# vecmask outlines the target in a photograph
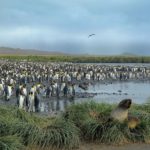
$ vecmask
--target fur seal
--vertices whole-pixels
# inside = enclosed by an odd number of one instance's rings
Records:
[[[116,120],[120,122],[123,122],[128,120],[128,110],[130,107],[132,103],[132,100],[130,99],[125,99],[121,101],[116,108],[112,111],[110,115],[113,120]]]
[[[137,117],[132,116],[128,116],[128,128],[133,129],[135,128],[139,125],[140,121]]]

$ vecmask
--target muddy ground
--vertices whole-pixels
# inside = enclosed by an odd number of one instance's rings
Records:
[[[87,144],[86,142],[86,144],[82,144],[79,149],[80,150],[150,150],[150,144],[130,144],[119,146],[105,145],[98,144],[92,143]]]

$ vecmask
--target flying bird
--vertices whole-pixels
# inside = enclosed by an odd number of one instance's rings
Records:
[[[90,34],[88,37],[88,38],[95,35],[96,34]]]

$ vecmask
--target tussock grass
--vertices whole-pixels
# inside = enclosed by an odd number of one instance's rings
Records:
[[[0,138],[0,149],[3,150],[23,150],[25,148],[23,144],[22,143],[21,138],[20,138],[16,136],[3,136],[1,137]]]
[[[121,123],[114,121],[110,119],[110,113],[115,106],[116,105],[112,105],[103,103],[100,104],[92,101],[86,103],[76,104],[71,106],[67,108],[63,115],[51,118],[42,116],[37,116],[18,109],[15,107],[4,106],[0,106],[0,149],[13,150],[18,150],[27,147],[30,149],[38,149],[42,150],[51,149],[72,149],[78,147],[81,141],[95,142],[111,144],[123,144],[128,143],[139,142],[150,143],[150,104],[142,105],[133,105],[128,113],[139,118],[140,122],[138,126],[133,129],[129,129],[127,122]]]
[[[52,124],[46,127],[41,130],[41,129],[38,131],[39,133],[35,135],[31,136],[33,142],[32,144],[41,146],[41,148],[49,147],[50,146],[54,148],[61,148],[70,149],[79,145],[79,141],[78,130],[76,126],[72,123],[71,122],[67,122],[64,120],[60,118],[55,120],[54,120]],[[35,133],[37,133],[36,131]]]
[[[48,148],[46,147],[51,147],[51,149],[57,148],[61,148],[70,149],[79,145],[79,131],[77,127],[70,121],[67,121],[62,118],[55,118],[41,117],[30,114],[21,110],[18,110],[17,108],[1,106],[0,109],[0,132],[1,136],[4,136],[4,139],[10,136],[14,136],[14,135],[23,140],[23,145],[28,146],[28,145],[37,146],[41,149]]]
[[[102,118],[103,118],[104,121],[104,118],[108,117],[110,112],[114,106],[108,104],[102,103],[101,104],[93,102],[94,101],[89,101],[91,102],[80,103],[82,104],[77,104],[69,106],[63,116],[68,119],[74,122],[77,126],[82,127],[83,123],[87,120],[91,118],[95,119]]]
[[[92,101],[89,101],[91,102],[73,105],[67,109],[65,116],[64,114],[65,119],[66,117],[70,120],[74,122],[80,129],[80,133],[82,137],[86,140],[91,141],[97,141],[101,143],[114,144],[121,144],[135,142],[142,142],[149,143],[150,141],[150,106],[149,104],[143,105],[136,105],[134,104],[129,113],[133,116],[138,117],[140,120],[140,124],[134,129],[129,129],[127,123],[128,122],[121,123],[114,121],[110,120],[109,116],[111,111],[116,105],[112,105],[103,103],[99,104]]]
[[[30,56],[20,55],[0,55],[0,59],[12,61],[21,61],[23,60],[35,62],[65,62],[82,63],[149,63],[150,61],[150,57],[148,56],[92,56],[84,55],[86,56],[80,55],[82,56],[64,55],[50,55],[44,56],[40,55],[35,56],[31,55]]]

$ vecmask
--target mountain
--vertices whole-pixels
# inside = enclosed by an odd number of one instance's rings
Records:
[[[45,51],[33,49],[24,49],[16,48],[4,47],[0,47],[0,55],[67,55],[67,54],[59,52],[51,51]]]

